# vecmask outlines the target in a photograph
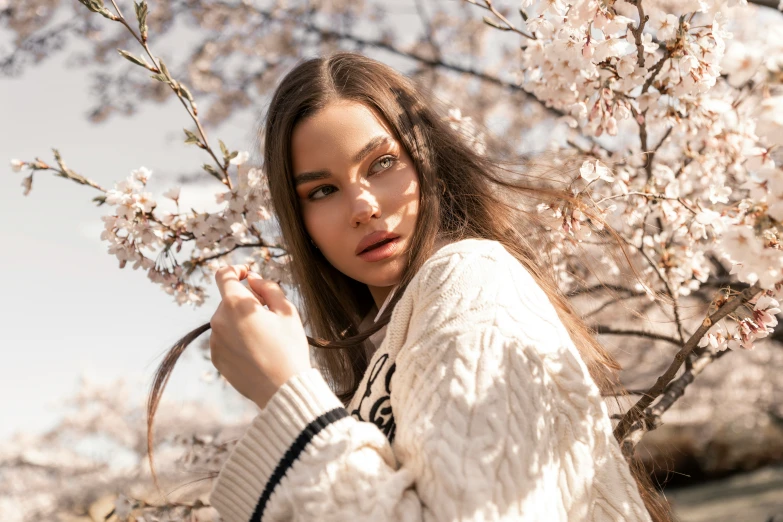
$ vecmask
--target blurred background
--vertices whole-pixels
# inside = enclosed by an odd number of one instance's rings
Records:
[[[22,176],[9,166],[11,159],[54,161],[51,149],[57,148],[70,168],[108,188],[143,166],[153,171],[147,188],[158,196],[173,186],[182,186],[180,205],[206,211],[218,208],[216,182],[199,169],[205,153],[184,143],[182,129],[192,124],[180,101],[142,69],[120,58],[115,49],[141,50],[123,29],[72,1],[43,0],[19,3],[0,0],[0,163],[0,243],[1,247],[0,352],[4,360],[0,391],[0,521],[31,520],[31,514],[62,512],[61,520],[97,520],[123,507],[124,495],[148,496],[144,404],[154,370],[167,349],[183,334],[209,320],[218,302],[210,282],[202,306],[181,305],[129,265],[122,271],[100,237],[107,208],[94,205],[94,190],[44,172],[36,174],[30,195],[23,196]],[[189,1],[150,3],[150,44],[195,94],[209,139],[250,154],[249,164],[259,164],[257,129],[275,82],[301,58],[340,48],[359,50],[388,63],[428,85],[445,106],[461,109],[460,119],[470,117],[495,149],[510,155],[540,151],[572,132],[563,120],[515,86],[519,41],[487,26],[475,6],[454,0],[328,1],[294,15],[300,3]],[[681,521],[783,520],[783,351],[776,335],[751,350],[714,361],[664,417],[662,426],[645,436],[639,449]],[[254,415],[254,407],[217,379],[203,349],[189,351],[171,379],[159,413],[160,464],[169,491],[211,469],[198,448],[216,447],[216,460],[226,448],[214,442],[234,438]],[[603,339],[624,366],[623,380],[631,390],[649,386],[675,353],[668,345],[608,335]],[[738,24],[739,35],[751,25],[771,42],[783,35],[783,17],[775,5],[757,5]],[[736,63],[757,59],[758,49],[744,48],[726,53]],[[131,2],[118,2],[127,17],[134,19]],[[204,499],[203,481],[190,495]]]

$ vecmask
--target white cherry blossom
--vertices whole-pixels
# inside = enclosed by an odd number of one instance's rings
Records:
[[[13,172],[20,172],[25,165],[26,163],[18,159],[13,159],[9,161]]]
[[[235,157],[230,160],[230,164],[237,165],[237,166],[242,165],[248,160],[250,156],[249,152],[245,151],[241,151]]]
[[[589,160],[584,162],[580,168],[580,174],[582,178],[589,182],[599,179],[609,182],[615,181],[610,172],[607,166],[603,164],[598,160],[591,161]]]

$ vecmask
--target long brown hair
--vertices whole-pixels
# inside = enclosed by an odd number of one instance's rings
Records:
[[[368,365],[365,348],[368,337],[389,322],[393,308],[418,270],[433,252],[436,239],[450,242],[468,238],[484,238],[498,241],[529,271],[550,299],[600,390],[619,390],[618,366],[558,288],[556,277],[541,255],[541,245],[532,244],[530,228],[542,225],[534,212],[527,212],[519,203],[525,199],[534,202],[559,201],[581,208],[580,202],[565,190],[503,176],[508,167],[475,151],[464,137],[439,115],[434,99],[425,95],[412,81],[389,66],[359,54],[344,52],[304,61],[285,76],[271,99],[264,131],[264,164],[274,208],[291,261],[292,280],[301,299],[301,310],[313,336],[307,339],[315,349],[314,357],[327,382],[345,404],[351,399]],[[367,286],[350,278],[335,269],[311,242],[300,217],[299,201],[293,184],[291,138],[296,125],[336,100],[359,102],[375,110],[383,117],[412,159],[418,175],[420,196],[419,210],[406,265],[397,291],[379,320],[367,330],[359,332],[359,324],[374,304]],[[162,393],[179,356],[194,339],[210,328],[207,323],[183,337],[167,354],[156,373],[148,402],[148,452],[152,466],[152,424]],[[659,496],[639,463],[635,461],[630,463],[642,496],[654,521],[670,520],[668,506]],[[603,228],[603,235],[614,238],[633,272],[637,275],[618,235],[597,216],[582,207],[582,211]]]

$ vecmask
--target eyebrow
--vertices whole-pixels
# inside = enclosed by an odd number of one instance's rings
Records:
[[[355,164],[360,162],[375,149],[382,145],[386,144],[391,141],[390,137],[387,135],[381,135],[373,138],[354,156],[353,161]]]
[[[359,163],[369,155],[375,149],[392,141],[388,135],[380,135],[371,139],[353,158],[353,163]],[[295,188],[302,184],[312,181],[326,179],[332,175],[329,171],[324,169],[324,170],[313,171],[301,173],[294,176]]]

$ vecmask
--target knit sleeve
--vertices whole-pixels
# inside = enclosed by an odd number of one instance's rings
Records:
[[[239,442],[221,472],[210,499],[225,522],[266,521],[456,521],[481,520],[552,521],[581,520],[648,520],[627,470],[617,478],[617,463],[606,457],[606,443],[596,439],[594,418],[600,418],[600,396],[573,351],[559,349],[567,340],[547,298],[521,266],[494,251],[445,255],[424,265],[393,313],[411,314],[404,332],[388,332],[403,339],[391,383],[391,405],[396,423],[394,450],[377,426],[350,417],[315,369],[295,376],[278,391]],[[594,500],[593,478],[612,477],[609,496],[621,501]],[[597,468],[606,464],[614,470],[608,475]]]

